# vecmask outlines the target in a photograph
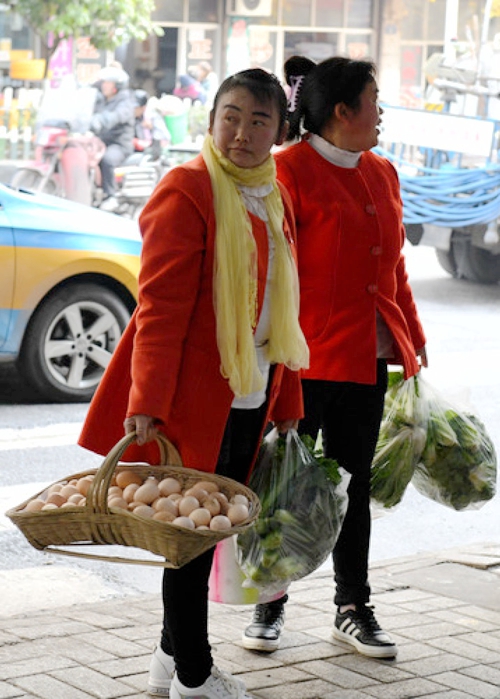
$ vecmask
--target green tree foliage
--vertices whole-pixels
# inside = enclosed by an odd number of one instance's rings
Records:
[[[27,23],[40,38],[47,64],[61,41],[68,38],[89,37],[96,49],[111,50],[133,39],[143,40],[152,33],[161,34],[161,29],[152,23],[151,14],[155,6],[154,0],[11,0],[10,5],[11,9],[21,15]]]

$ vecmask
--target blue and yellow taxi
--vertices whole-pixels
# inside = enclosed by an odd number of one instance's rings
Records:
[[[53,196],[20,190],[0,184],[0,362],[16,362],[21,378],[40,396],[50,402],[84,402],[90,399],[106,367],[136,304],[141,241],[137,222]]]

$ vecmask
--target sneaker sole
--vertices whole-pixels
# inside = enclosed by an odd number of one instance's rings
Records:
[[[359,642],[356,637],[346,634],[335,627],[333,627],[332,636],[334,639],[353,646],[361,654],[369,657],[380,658],[395,658],[397,655],[397,650],[396,646],[372,646]]]
[[[252,650],[270,653],[278,649],[280,644],[280,639],[274,640],[265,639],[259,638],[250,638],[244,635],[242,637],[242,644],[244,648],[248,650]]]
[[[148,684],[147,688],[147,692],[150,696],[168,698],[170,697],[170,685],[167,687],[163,687],[155,686]]]

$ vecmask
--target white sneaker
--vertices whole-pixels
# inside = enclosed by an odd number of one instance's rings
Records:
[[[119,203],[115,196],[110,196],[102,201],[99,208],[104,211],[110,212],[114,212],[118,207]]]
[[[209,677],[203,685],[193,688],[185,687],[179,680],[175,673],[170,690],[170,699],[187,699],[191,698],[200,699],[253,699],[250,695],[246,693],[244,683],[227,673],[213,666]]]
[[[158,644],[151,658],[147,692],[151,695],[158,697],[169,697],[171,684],[175,669],[174,657],[167,655]]]

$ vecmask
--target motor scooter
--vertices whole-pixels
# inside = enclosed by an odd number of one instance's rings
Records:
[[[49,120],[40,126],[37,133],[34,160],[28,162],[13,174],[10,183],[13,187],[57,195],[88,205],[92,205],[93,191],[92,179],[96,167],[105,150],[105,146],[97,137],[72,134],[68,123],[60,120]]]
[[[68,124],[64,122],[51,120],[42,124],[38,132],[35,150],[35,158],[15,172],[10,181],[12,187],[57,195],[90,206],[99,207],[102,200],[102,180],[99,163],[105,151],[105,145],[98,137],[91,133],[79,134],[71,133]],[[115,169],[117,207],[113,212],[133,219],[146,203],[162,174],[162,167],[160,161],[153,161],[149,155],[144,153],[134,153],[120,166]]]
[[[74,126],[80,129],[90,122],[95,94],[90,91],[79,91],[80,96],[73,114],[69,114],[67,119],[53,118],[50,113],[61,108],[60,104],[50,104],[51,109],[45,109],[44,118],[39,124],[37,130],[34,159],[17,170],[11,178],[10,185],[17,188],[57,195],[90,206],[100,207],[102,199],[102,180],[99,163],[106,149],[105,144],[90,131],[82,132],[75,130]],[[119,167],[114,170],[117,186],[116,198],[119,204],[113,212],[134,219],[147,201],[163,172],[161,160],[155,161],[146,153],[134,153]]]

